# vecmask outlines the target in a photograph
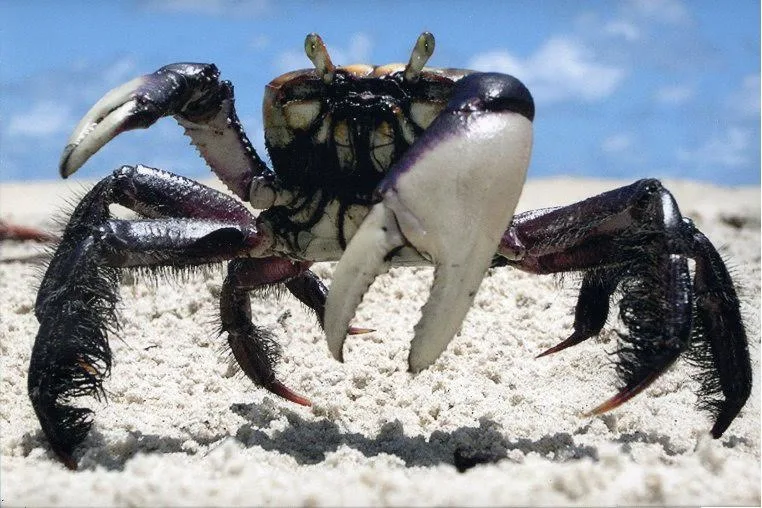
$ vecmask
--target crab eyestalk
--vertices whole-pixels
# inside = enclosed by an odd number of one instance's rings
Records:
[[[317,72],[325,83],[330,83],[333,79],[335,67],[331,60],[326,47],[321,37],[315,33],[310,33],[305,40],[305,53],[315,66]]]
[[[417,82],[423,68],[433,53],[435,48],[435,40],[433,35],[429,32],[423,32],[418,38],[414,47],[409,61],[404,70],[404,80],[410,82]]]

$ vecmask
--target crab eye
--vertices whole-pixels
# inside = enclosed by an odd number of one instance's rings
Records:
[[[428,60],[433,54],[435,46],[435,40],[433,35],[429,32],[423,32],[418,38],[414,47],[409,61],[404,72],[404,80],[411,82],[416,82],[419,78],[422,70]]]
[[[335,67],[332,62],[322,38],[317,33],[309,33],[305,40],[305,51],[306,55],[312,62],[315,67],[318,74],[326,83],[330,83],[333,78]]]

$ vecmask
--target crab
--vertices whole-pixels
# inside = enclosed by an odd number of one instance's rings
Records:
[[[120,270],[171,267],[176,271],[200,265],[228,262],[219,304],[221,326],[234,359],[252,382],[296,404],[310,405],[309,399],[286,386],[277,376],[278,345],[270,333],[252,322],[249,291],[265,286],[282,285],[314,312],[325,333],[330,353],[340,362],[346,335],[367,331],[350,326],[355,310],[374,279],[392,266],[434,265],[433,287],[414,331],[408,364],[413,374],[431,365],[456,335],[488,269],[506,266],[536,274],[582,272],[582,279],[571,336],[539,356],[560,351],[597,335],[604,327],[614,293],[621,295],[619,315],[624,326],[614,355],[619,384],[615,395],[589,413],[598,414],[615,408],[645,389],[684,353],[700,367],[699,407],[712,413],[712,436],[719,438],[742,409],[751,391],[751,370],[746,336],[732,279],[715,247],[680,211],[671,193],[656,179],[645,179],[571,205],[514,214],[530,162],[535,108],[531,93],[517,78],[504,74],[425,66],[434,49],[434,36],[425,32],[418,37],[407,64],[334,66],[319,35],[308,34],[304,48],[314,67],[282,74],[266,86],[263,104],[265,141],[272,168],[259,157],[246,135],[235,111],[233,88],[213,64],[175,63],[123,84],[102,97],[77,125],[60,159],[61,176],[68,177],[117,134],[148,126],[171,115],[234,197],[173,173],[140,165],[121,167],[95,185],[75,207],[39,289],[34,312],[40,323],[29,366],[28,394],[50,448],[69,468],[77,468],[73,453],[92,426],[92,410],[70,404],[78,396],[102,396],[102,381],[112,367],[108,336],[115,328]],[[315,262],[337,261],[330,292],[309,267]],[[138,213],[140,219],[120,219],[109,214],[111,204],[120,204]],[[255,216],[239,199],[262,211]]]

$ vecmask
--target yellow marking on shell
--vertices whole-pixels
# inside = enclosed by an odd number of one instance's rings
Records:
[[[289,85],[291,81],[303,77],[307,79],[312,78],[318,78],[315,69],[300,69],[298,70],[290,71],[274,78],[266,86],[267,89],[279,89],[285,85]]]
[[[394,130],[388,122],[382,122],[373,132],[371,142],[371,158],[374,168],[378,171],[383,173],[388,169],[391,164],[394,153]]]
[[[341,121],[334,124],[333,134],[333,138],[337,154],[338,162],[342,169],[350,169],[354,168],[355,162],[353,149],[351,141],[351,134],[346,121]]]
[[[370,65],[366,64],[349,64],[351,65],[342,66],[338,68],[356,77],[367,77],[371,75],[373,71],[374,67]]]
[[[283,107],[284,116],[290,127],[296,130],[305,130],[309,128],[315,120],[320,112],[320,100],[294,100],[285,104]]]
[[[332,117],[329,113],[323,116],[320,126],[317,130],[313,136],[313,142],[316,144],[323,144],[327,142],[332,120]]]
[[[391,63],[377,66],[373,69],[373,77],[378,77],[390,75],[396,72],[404,71],[406,65],[402,63]]]
[[[350,136],[348,127],[347,122],[342,120],[334,125],[333,136],[334,141],[337,145],[346,146],[350,146]]]
[[[413,101],[410,107],[410,114],[411,118],[417,125],[423,129],[426,129],[433,121],[446,105],[445,102],[433,101]]]
[[[467,75],[474,73],[475,71],[467,69],[452,68],[425,67],[422,72],[422,75],[436,76],[454,82],[458,81]]]

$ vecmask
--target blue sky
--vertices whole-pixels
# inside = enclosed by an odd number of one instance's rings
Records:
[[[302,49],[306,33],[320,32],[336,64],[406,62],[417,35],[424,30],[435,33],[437,45],[430,65],[512,73],[526,83],[535,97],[537,108],[534,154],[529,177],[571,175],[633,179],[649,176],[706,180],[726,184],[760,184],[760,9],[758,0],[655,0],[601,1],[521,0],[488,2],[404,1],[355,2],[252,0],[131,0],[102,2],[66,0],[7,0],[0,3],[0,180],[55,179],[61,150],[78,119],[110,88],[173,61],[214,62],[236,87],[237,109],[252,141],[263,152],[261,106],[264,85],[281,72],[311,66]],[[149,130],[123,134],[91,159],[75,177],[97,179],[122,164],[144,163],[194,177],[212,176],[171,119],[163,120]]]

